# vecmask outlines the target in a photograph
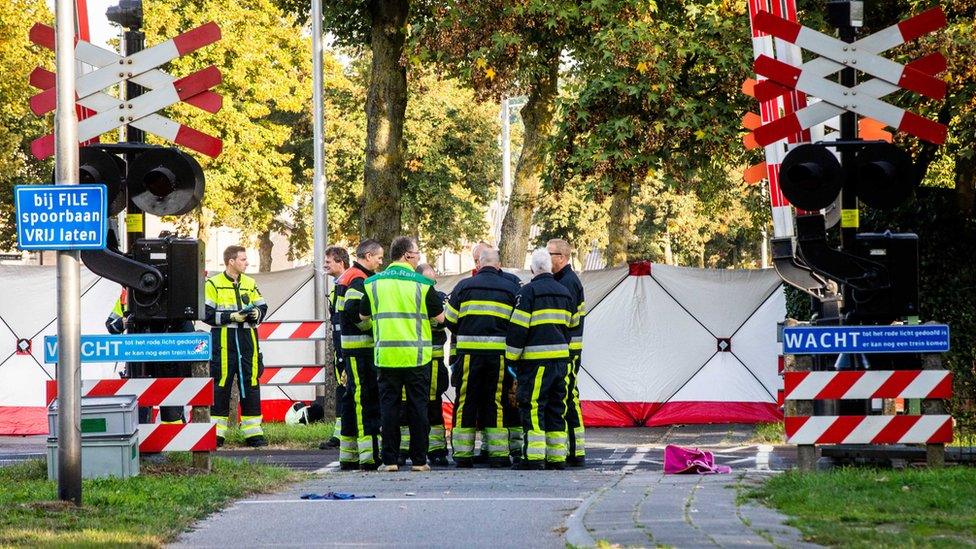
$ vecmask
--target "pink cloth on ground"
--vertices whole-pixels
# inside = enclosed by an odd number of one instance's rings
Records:
[[[664,473],[669,474],[726,474],[731,473],[731,467],[722,465],[715,465],[713,453],[695,448],[687,448],[671,445],[665,447],[664,462]]]

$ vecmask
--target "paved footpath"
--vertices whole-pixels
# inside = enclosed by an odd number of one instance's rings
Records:
[[[791,464],[790,450],[744,444],[752,428],[731,426],[690,426],[681,428],[588,431],[588,469],[557,472],[522,472],[484,469],[458,470],[452,468],[424,473],[344,473],[335,471],[334,457],[320,453],[315,478],[273,494],[243,500],[201,522],[177,540],[174,547],[263,546],[421,546],[460,545],[468,547],[591,547],[601,541],[626,547],[672,546],[677,547],[804,547],[798,531],[783,524],[784,516],[752,503],[737,504],[738,492]],[[670,442],[715,450],[717,461],[734,467],[731,475],[697,476],[662,475],[663,446]],[[254,460],[284,463],[311,471],[314,462],[307,453],[251,455]],[[372,499],[345,501],[299,499],[305,493],[323,494],[330,491],[377,496]]]
[[[751,444],[752,426],[696,426],[587,430],[587,469],[581,470],[530,472],[476,468],[472,470],[443,469],[425,473],[337,472],[337,451],[221,450],[219,456],[273,463],[314,473],[311,479],[271,494],[244,499],[200,522],[174,542],[175,547],[241,547],[373,546],[424,547],[448,545],[470,547],[591,547],[602,541],[624,547],[771,547],[806,547],[796,529],[784,525],[784,516],[751,502],[737,503],[739,491],[793,465],[795,449]],[[733,467],[732,475],[694,476],[663,475],[663,447],[669,443],[712,450],[718,463]],[[0,437],[0,465],[43,456],[45,437]],[[332,491],[377,496],[371,499],[344,501],[299,499],[304,494],[320,494]]]

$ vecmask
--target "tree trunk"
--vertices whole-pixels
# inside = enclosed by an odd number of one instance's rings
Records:
[[[547,144],[552,129],[555,101],[557,93],[559,59],[558,52],[550,52],[547,62],[547,71],[532,84],[528,100],[521,113],[525,128],[522,149],[517,162],[510,202],[502,224],[499,250],[502,265],[520,269],[524,266],[533,214],[538,197]]]
[[[669,230],[666,228],[664,232],[663,250],[664,256],[664,263],[667,265],[673,265],[675,264],[674,260],[671,237]]]
[[[367,131],[364,187],[361,209],[360,237],[377,239],[385,248],[389,246],[393,238],[401,233],[401,210],[400,199],[403,182],[403,131],[407,94],[406,68],[400,63],[405,41],[409,8],[409,0],[370,0],[368,4],[371,20],[371,73],[366,104]]]
[[[274,244],[271,238],[271,231],[267,230],[259,235],[258,243],[259,247],[259,272],[270,272],[271,270],[273,260],[272,255]]]
[[[972,158],[965,158],[958,154],[955,160],[955,188],[957,196],[960,214],[965,217],[971,216],[976,208],[976,161]]]
[[[196,238],[203,243],[205,247],[209,237],[209,229],[211,225],[212,217],[212,213],[201,206],[197,211],[197,220],[198,226]]]
[[[631,208],[632,178],[625,174],[615,174],[613,185],[608,227],[609,239],[606,255],[608,267],[625,263],[628,259],[628,248],[631,238]]]

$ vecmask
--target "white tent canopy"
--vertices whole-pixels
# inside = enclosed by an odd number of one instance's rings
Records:
[[[580,273],[589,309],[584,336],[584,351],[579,382],[585,420],[588,425],[623,426],[700,422],[773,421],[779,417],[775,396],[781,382],[777,374],[776,323],[784,318],[785,302],[778,276],[771,270],[708,270],[636,263],[633,265]],[[49,266],[0,266],[4,297],[0,303],[0,434],[30,434],[47,432],[44,382],[54,377],[54,366],[43,364],[42,336],[56,334],[56,270]],[[311,267],[254,275],[269,305],[269,320],[308,320],[313,318]],[[121,288],[82,269],[82,334],[105,334],[104,322]],[[262,343],[265,366],[314,364],[314,344],[310,342]],[[267,420],[280,420],[292,401],[314,399],[313,387],[262,387],[262,409]],[[94,379],[118,377],[122,363],[84,364],[81,376]],[[447,293],[465,275],[440,278],[437,288]],[[24,355],[15,353],[20,337],[32,341],[32,352]],[[720,339],[728,340],[730,348],[719,351]],[[527,272],[517,272],[525,282],[532,276]]]

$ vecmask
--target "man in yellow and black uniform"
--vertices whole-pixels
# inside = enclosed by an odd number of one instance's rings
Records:
[[[507,393],[505,351],[509,320],[519,288],[512,280],[504,276],[499,267],[499,253],[485,245],[480,251],[479,270],[473,277],[463,280],[453,289],[446,309],[445,318],[449,329],[457,335],[458,356],[453,367],[453,384],[456,390],[452,436],[453,457],[457,467],[466,468],[473,466],[476,429],[480,426],[485,431],[484,442],[487,446],[489,465],[493,467],[506,467],[510,465],[509,435],[504,416]]]
[[[226,436],[232,383],[239,383],[241,410],[241,429],[247,445],[254,447],[267,445],[262,429],[261,400],[259,379],[263,369],[262,357],[259,350],[256,327],[266,316],[268,307],[256,286],[254,279],[244,274],[248,264],[245,248],[234,245],[224,250],[225,271],[206,280],[205,288],[206,312],[205,322],[212,326],[212,343],[211,374],[215,380],[214,399],[210,414],[216,423],[218,445],[222,444]]]
[[[432,359],[430,365],[430,388],[427,412],[430,427],[427,451],[428,463],[432,466],[449,466],[447,456],[446,433],[443,415],[442,394],[448,390],[449,376],[446,364],[444,347],[447,340],[446,324],[432,322]],[[409,425],[409,414],[404,412],[407,410],[406,390],[401,394],[400,449],[398,465],[404,465],[409,451],[410,438]],[[421,264],[414,270],[436,283],[436,271],[428,264]],[[435,285],[434,290],[442,303],[447,300],[446,294],[437,290]],[[449,363],[456,357],[456,343],[450,349]]]
[[[371,321],[374,341],[374,360],[377,368],[383,438],[382,471],[398,471],[398,466],[401,395],[405,389],[410,427],[410,457],[413,471],[430,471],[426,461],[429,425],[427,414],[430,386],[430,364],[432,360],[432,339],[431,322],[443,323],[444,319],[442,300],[433,289],[433,281],[415,272],[419,259],[417,244],[412,238],[400,236],[393,240],[390,251],[392,262],[384,271],[367,279],[363,297],[359,305],[360,318]]]
[[[575,307],[568,291],[551,275],[552,263],[547,249],[539,249],[532,253],[530,265],[534,278],[519,291],[509,325],[506,343],[506,360],[516,362],[517,384],[517,395],[524,433],[522,461],[514,466],[519,469],[529,470],[546,468],[561,469],[565,467],[567,438],[565,417],[566,399],[566,378],[569,366],[569,330],[573,325]]]
[[[586,310],[583,286],[571,263],[572,248],[566,240],[560,239],[548,240],[547,249],[552,259],[554,279],[568,289],[573,300],[574,310],[574,326],[570,328],[570,368],[567,379],[567,409],[566,413],[568,444],[567,466],[575,467],[585,467],[585,443],[584,428],[577,382],[583,345],[583,327]]]
[[[191,377],[191,362],[152,362],[150,363],[127,363],[127,375],[148,375],[152,377],[163,377],[178,378]],[[127,305],[127,289],[123,288],[116,302],[105,323],[107,331],[111,334],[121,334],[131,327],[130,312]],[[150,320],[137,323],[144,333],[185,333],[194,331],[193,322],[186,320]],[[185,422],[183,406],[161,406],[160,411],[160,421],[165,424],[176,424]],[[140,408],[140,423],[151,422],[150,414],[151,408]]]
[[[358,245],[353,266],[340,276],[336,284],[336,310],[340,320],[340,336],[345,391],[343,397],[340,438],[340,470],[375,470],[378,466],[380,422],[379,397],[376,371],[373,360],[373,337],[371,323],[359,317],[360,302],[363,297],[365,279],[371,276],[383,263],[383,247],[374,240],[364,240]]]

